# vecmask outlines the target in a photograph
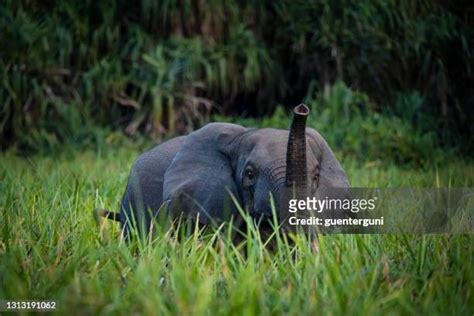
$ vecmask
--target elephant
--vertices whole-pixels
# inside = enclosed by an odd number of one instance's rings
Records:
[[[293,117],[289,131],[272,128],[246,128],[237,124],[215,122],[210,123],[187,135],[173,138],[158,145],[138,157],[131,170],[119,213],[102,210],[100,215],[121,222],[123,238],[129,239],[133,228],[149,233],[153,219],[159,214],[158,210],[166,210],[173,216],[183,216],[195,219],[201,224],[206,225],[216,221],[221,222],[239,215],[235,200],[249,213],[252,218],[272,217],[272,210],[269,195],[273,195],[275,210],[281,210],[282,196],[287,188],[295,188],[299,196],[314,195],[319,191],[334,188],[350,188],[349,181],[343,169],[325,140],[316,130],[306,127],[306,120],[310,111],[306,105],[300,104],[293,109]]]

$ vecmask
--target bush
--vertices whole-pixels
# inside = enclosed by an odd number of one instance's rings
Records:
[[[0,69],[1,73],[0,90],[0,141],[2,149],[14,145],[23,150],[36,150],[67,142],[88,143],[97,127],[124,131],[130,135],[143,133],[158,141],[167,134],[184,133],[207,122],[211,113],[256,117],[272,115],[278,103],[290,108],[315,91],[326,91],[340,81],[370,97],[374,113],[391,116],[410,114],[423,133],[435,134],[443,146],[461,148],[465,154],[474,150],[470,137],[474,133],[472,121],[474,108],[471,88],[474,84],[473,66],[474,28],[468,11],[458,3],[431,1],[360,1],[356,2],[319,0],[302,2],[284,1],[157,1],[144,0],[133,2],[120,0],[65,2],[5,0],[0,3]],[[349,115],[342,105],[334,116]],[[340,140],[343,135],[333,135]]]
[[[393,107],[394,111],[383,115],[377,112],[375,106],[366,94],[352,90],[342,82],[338,82],[333,86],[328,88],[323,92],[319,93],[315,91],[310,92],[306,98],[306,104],[312,109],[307,125],[319,131],[333,148],[337,150],[343,156],[348,156],[356,158],[362,161],[385,161],[405,164],[422,165],[439,161],[444,156],[449,156],[444,153],[435,133],[426,126],[418,123],[418,111],[409,112],[402,109],[411,109],[423,106],[422,101],[417,94],[401,95],[397,97],[397,102]],[[247,126],[285,128],[289,127],[291,117],[283,107],[278,107],[272,116],[261,120],[243,119],[227,119],[229,121]],[[423,117],[421,122],[429,122],[435,120],[430,117]],[[226,120],[226,118],[217,116],[215,120]]]

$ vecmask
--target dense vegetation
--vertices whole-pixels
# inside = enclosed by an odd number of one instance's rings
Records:
[[[136,155],[134,148],[109,146],[96,151],[64,153],[59,157],[40,157],[20,158],[10,153],[0,155],[0,280],[0,299],[57,299],[60,314],[76,314],[223,315],[283,314],[302,315],[381,315],[471,315],[474,310],[474,235],[320,235],[319,253],[312,252],[309,243],[299,236],[296,247],[289,246],[278,238],[276,252],[263,248],[257,233],[250,229],[242,247],[234,247],[226,233],[207,233],[203,236],[193,235],[179,242],[162,232],[155,240],[128,248],[118,238],[119,228],[110,221],[98,228],[90,211],[96,207],[117,208],[127,179],[129,168]],[[343,159],[342,164],[354,186],[393,187],[474,187],[474,167],[455,159],[437,169],[410,170],[391,164],[382,168],[371,163],[361,166],[353,159]]]
[[[64,143],[81,146],[102,142],[114,131],[125,131],[128,135],[145,134],[159,140],[166,135],[187,132],[203,124],[215,115],[254,117],[271,115],[281,105],[272,121],[286,127],[286,121],[279,121],[288,108],[304,100],[319,114],[313,124],[331,136],[335,146],[357,156],[391,159],[401,162],[422,162],[434,155],[430,148],[449,148],[451,152],[473,153],[473,145],[474,27],[473,9],[461,1],[237,1],[233,0],[123,1],[67,1],[5,0],[0,3],[0,100],[0,142],[2,149],[13,146],[21,151],[49,151]]]

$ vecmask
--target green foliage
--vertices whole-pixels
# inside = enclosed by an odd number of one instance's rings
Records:
[[[391,111],[383,114],[379,113],[366,94],[352,90],[342,82],[338,82],[333,86],[319,93],[315,90],[311,91],[305,99],[305,103],[311,108],[311,114],[306,125],[319,131],[333,148],[337,149],[343,156],[348,156],[363,161],[377,161],[394,162],[400,164],[411,164],[417,166],[428,164],[433,165],[452,157],[452,152],[442,150],[441,144],[430,124],[436,124],[431,116],[425,117],[419,108],[424,106],[422,98],[417,93],[397,95]],[[272,116],[261,119],[255,119],[227,118],[223,116],[215,116],[214,120],[232,122],[251,127],[270,127],[288,129],[291,117],[283,107],[278,107]]]
[[[207,314],[353,314],[376,315],[382,313],[396,314],[471,315],[473,304],[474,243],[472,235],[327,235],[319,237],[319,253],[312,252],[309,242],[301,236],[296,238],[296,246],[289,246],[281,235],[276,235],[276,248],[273,252],[264,248],[257,231],[250,228],[244,241],[246,248],[233,246],[225,230],[192,235],[180,241],[160,233],[154,241],[134,244],[130,249],[118,240],[119,228],[115,223],[107,222],[97,227],[90,211],[96,207],[116,208],[127,180],[129,168],[137,152],[124,146],[99,147],[97,152],[73,152],[69,155],[55,158],[33,157],[22,159],[8,153],[0,155],[0,298],[21,299],[57,299],[60,313],[97,314]],[[343,159],[342,164],[355,186],[392,187],[414,186],[437,187],[468,187],[474,185],[474,167],[458,160],[442,165],[439,169],[411,170],[391,165],[379,168],[372,165],[361,168],[357,160]]]
[[[205,122],[220,96],[235,98],[237,94],[252,90],[262,82],[271,82],[270,77],[275,75],[273,62],[265,48],[250,30],[240,23],[236,17],[232,18],[233,23],[220,35],[200,34],[184,37],[176,29],[161,37],[156,37],[147,10],[160,10],[152,17],[164,15],[162,28],[179,27],[168,25],[181,12],[170,3],[156,5],[143,0],[143,20],[137,21],[132,8],[126,8],[127,4],[113,1],[97,3],[93,1],[59,3],[53,7],[38,3],[22,4],[8,0],[1,8],[2,51],[0,63],[3,72],[0,93],[4,102],[1,109],[2,119],[0,127],[3,145],[17,144],[21,149],[50,151],[50,147],[62,142],[84,142],[83,136],[93,134],[93,126],[124,127],[127,134],[134,134],[140,129],[157,140],[167,133],[188,132]],[[129,12],[130,23],[121,24],[117,16],[119,11]],[[213,21],[217,16],[207,16]],[[227,6],[223,13],[228,14]],[[217,32],[215,28],[207,31]]]
[[[358,159],[389,160],[399,163],[409,163],[420,164],[428,162],[432,163],[447,155],[440,149],[440,145],[436,139],[436,134],[430,129],[423,129],[423,126],[418,125],[415,119],[418,112],[411,110],[421,103],[411,101],[417,95],[402,95],[392,108],[397,109],[401,108],[401,111],[383,115],[375,111],[375,107],[365,94],[353,91],[340,82],[332,88],[325,91],[322,95],[308,96],[307,101],[311,106],[314,112],[311,124],[321,132],[326,137],[330,144],[342,149],[346,153],[355,155]],[[408,107],[403,103],[407,98],[410,102]],[[421,122],[427,122],[428,118],[422,119]]]
[[[95,141],[92,135],[98,126],[111,130],[123,130],[130,135],[143,133],[159,140],[165,135],[188,132],[208,121],[211,113],[259,116],[272,114],[278,103],[290,108],[315,91],[321,93],[340,81],[367,95],[373,104],[373,111],[385,116],[394,114],[402,120],[399,124],[422,124],[423,137],[440,139],[440,145],[467,153],[472,151],[472,104],[474,28],[468,10],[457,4],[434,1],[304,1],[199,1],[195,0],[169,1],[142,0],[135,2],[119,0],[67,2],[5,0],[0,3],[0,75],[0,119],[1,147],[17,146],[20,150],[47,151],[61,143],[68,142],[83,146]],[[405,122],[408,112],[415,121]],[[373,128],[391,128],[382,125],[374,124]],[[389,123],[393,118],[381,118]],[[332,111],[329,105],[324,111]]]

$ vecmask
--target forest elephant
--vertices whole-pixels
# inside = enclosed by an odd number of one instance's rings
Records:
[[[159,209],[165,209],[174,216],[181,215],[195,219],[205,225],[214,221],[221,222],[239,215],[235,200],[254,218],[269,217],[273,215],[270,200],[271,193],[277,212],[282,207],[280,198],[284,190],[291,187],[297,188],[301,195],[315,195],[319,191],[334,188],[349,188],[349,181],[343,169],[325,140],[316,130],[306,127],[306,119],[310,111],[306,105],[302,104],[294,108],[290,131],[271,128],[249,128],[229,123],[210,123],[186,136],[173,138],[140,155],[133,165],[122,201],[120,213],[115,213],[103,210],[100,215],[120,221],[123,229],[123,236],[128,239],[133,228],[148,232]]]

